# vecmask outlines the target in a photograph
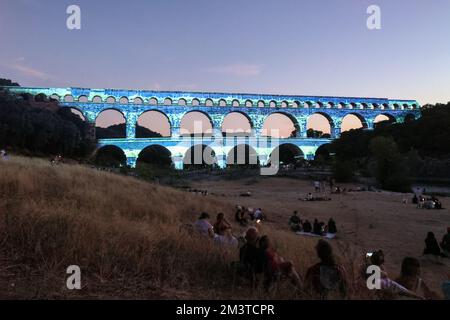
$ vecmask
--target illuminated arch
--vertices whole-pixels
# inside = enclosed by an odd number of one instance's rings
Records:
[[[82,121],[85,121],[86,119],[86,117],[82,110],[79,109],[79,108],[71,106],[62,106],[63,109],[66,109],[78,116],[79,116]]]
[[[211,136],[213,132],[214,127],[213,122],[211,118],[208,113],[205,112],[200,110],[192,110],[183,114],[183,115],[180,122],[180,134],[184,136],[202,135],[203,136]],[[201,120],[202,124],[201,132],[196,131],[195,123],[194,123],[192,128],[191,128],[186,129],[186,122],[190,119],[186,120],[186,116],[194,114],[195,113],[199,114],[204,118]],[[205,124],[206,121],[206,128],[202,128]],[[188,122],[190,128],[191,124],[190,126],[191,121]]]
[[[89,101],[87,96],[86,95],[82,95],[78,97],[78,102],[83,103],[87,103]]]
[[[173,103],[172,99],[167,97],[168,98],[165,98],[163,103],[165,107],[166,106],[171,106]]]
[[[96,132],[96,137],[100,139],[113,138],[126,138],[126,118],[122,111],[116,108],[108,108],[99,112],[95,120]],[[114,111],[117,122],[115,123],[110,120],[104,122],[106,123],[101,123],[102,118],[105,112]]]
[[[232,101],[232,107],[240,107],[240,103],[239,100],[235,99]]]
[[[182,98],[179,99],[177,104],[180,106],[186,106],[187,104],[187,103],[186,99]]]
[[[300,130],[299,124],[296,118],[288,112],[277,111],[273,112],[267,116],[264,122],[261,134],[261,136],[270,136],[278,138],[284,138],[295,137]],[[287,128],[281,124],[280,127],[274,127],[270,125],[271,119],[276,119],[272,116],[277,116],[275,115],[280,115],[288,119],[292,123],[292,128],[288,128],[286,132],[281,132],[282,130]],[[269,131],[274,129],[278,129],[280,131],[279,134],[275,134]],[[289,129],[292,129],[292,132],[288,133]],[[267,127],[270,126],[270,128]]]
[[[254,148],[246,144],[241,144],[236,146],[231,149],[227,156],[227,165],[232,166],[241,166],[239,165],[248,166],[259,166],[259,158],[257,153]]]
[[[136,130],[136,138],[152,138],[157,136],[151,133],[145,131],[147,129],[160,135],[163,137],[170,137],[172,130],[172,125],[168,116],[163,112],[159,110],[151,109],[153,110],[147,110],[140,114],[138,118],[136,124],[145,129]],[[145,125],[144,121],[156,121],[159,128],[155,128],[154,124],[150,125]],[[155,117],[152,115],[158,115]]]
[[[253,107],[253,101],[251,100],[246,100],[245,103],[245,107],[249,108]]]
[[[124,96],[119,99],[119,104],[127,104],[129,103],[129,99],[126,97]]]
[[[277,153],[278,155],[279,164],[293,164],[297,163],[305,158],[305,156],[302,150],[297,146],[293,144],[289,143],[284,143],[275,148],[270,154],[268,163],[272,163],[272,161],[276,161],[276,159],[274,158]]]
[[[257,104],[258,107],[263,108],[266,106],[265,102],[263,100],[259,100]]]
[[[142,166],[148,166],[167,167],[171,167],[172,164],[171,153],[166,147],[156,144],[154,145],[150,145],[145,148],[140,152],[136,161],[136,168],[138,169]]]
[[[308,117],[307,122],[307,136],[312,138],[327,137],[332,135],[335,127],[334,121],[332,119],[327,113],[323,112],[315,112]],[[321,124],[319,123],[322,127],[317,126],[312,122],[322,122]],[[327,120],[325,123],[323,119]]]
[[[363,129],[367,129],[368,125],[366,119],[360,114],[356,112],[352,112],[347,114],[342,118],[341,127],[341,132],[349,131],[349,130],[362,128]],[[351,118],[360,122],[360,126],[355,126],[350,123],[347,122],[352,121]],[[349,128],[347,130],[346,126],[347,127]]]
[[[74,102],[74,97],[72,95],[68,94],[64,96],[64,102]]]
[[[224,119],[223,119],[221,128],[224,135],[233,136],[247,136],[251,135],[251,131],[253,127],[252,119],[245,113],[240,111],[232,111],[225,115]],[[241,121],[236,119],[231,119],[229,118],[237,115],[242,119],[245,119],[245,121]],[[235,122],[242,122],[239,124],[243,127],[235,127]],[[228,125],[227,121],[232,122],[232,125]],[[225,126],[233,128],[228,128],[224,129]]]
[[[149,105],[153,105],[154,106],[158,105],[158,99],[155,97],[151,97],[149,100]]]
[[[220,99],[218,103],[219,106],[222,107],[226,107],[227,105],[227,103],[225,99]]]
[[[106,98],[105,102],[109,104],[113,104],[116,103],[116,98],[112,96],[110,96]]]
[[[212,99],[209,98],[205,100],[205,106],[208,107],[213,107],[214,105],[214,103]]]
[[[217,159],[215,153],[213,149],[207,145],[203,144],[199,144],[192,146],[187,150],[183,159],[183,163],[185,167],[189,168],[190,167],[206,167],[215,165],[217,163]]]
[[[98,96],[94,96],[92,100],[93,103],[102,103],[102,101],[103,101],[101,97],[97,95]]]
[[[192,99],[191,105],[194,106],[199,106],[200,104],[200,100],[196,98]]]
[[[96,165],[110,167],[122,167],[126,165],[126,156],[123,150],[119,147],[112,145],[106,145],[98,149],[95,153],[95,161]]]
[[[137,105],[141,105],[145,102],[144,101],[141,97],[136,97],[133,99],[133,103]]]

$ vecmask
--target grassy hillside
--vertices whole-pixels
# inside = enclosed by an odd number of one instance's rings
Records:
[[[208,240],[190,236],[180,230],[180,224],[194,221],[201,211],[208,211],[213,218],[218,212],[224,212],[231,222],[234,208],[213,197],[206,197],[151,184],[134,179],[79,166],[62,165],[52,166],[44,160],[12,157],[9,161],[0,161],[0,298],[141,298],[145,299],[208,298],[303,298],[302,293],[294,294],[289,284],[283,283],[268,295],[257,290],[253,291],[244,283],[237,278],[229,267],[230,262],[238,260],[238,249],[226,250],[216,247]],[[300,274],[304,276],[307,267],[316,261],[314,250],[315,240],[305,238],[299,243],[299,238],[287,231],[273,230],[267,224],[262,231],[273,238],[282,255],[293,260]],[[73,264],[81,266],[83,290],[73,291],[66,290],[66,267]],[[346,252],[345,261],[355,261],[351,248],[341,248],[340,252]],[[352,263],[346,263],[349,275],[353,280],[355,272]],[[233,232],[237,234],[245,231],[236,227]],[[353,291],[351,295],[361,295]]]

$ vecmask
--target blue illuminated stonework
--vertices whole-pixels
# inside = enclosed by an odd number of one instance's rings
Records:
[[[340,135],[342,121],[345,116],[351,114],[359,117],[365,129],[373,129],[375,118],[379,115],[386,115],[393,121],[402,122],[408,117],[418,118],[421,114],[420,106],[416,100],[395,100],[383,98],[370,98],[276,95],[220,93],[183,92],[74,88],[47,88],[7,87],[12,94],[28,94],[34,96],[40,95],[58,100],[59,106],[74,108],[80,111],[88,122],[94,126],[98,116],[103,110],[112,109],[121,112],[126,120],[126,139],[99,139],[99,146],[114,145],[123,150],[130,165],[134,165],[139,154],[143,149],[151,145],[160,145],[166,147],[171,153],[174,164],[180,170],[183,166],[183,159],[187,151],[196,144],[207,144],[214,150],[220,167],[225,167],[227,154],[236,145],[246,143],[254,145],[262,164],[266,163],[269,156],[276,146],[287,143],[297,146],[308,160],[314,158],[317,149]],[[182,117],[192,111],[202,112],[210,119],[213,129],[221,129],[225,116],[232,112],[239,112],[247,117],[253,129],[252,137],[227,140],[226,144],[213,138],[180,138],[180,125]],[[153,110],[166,114],[171,127],[171,137],[163,138],[135,138],[137,120],[142,113]],[[278,140],[277,145],[266,142],[263,146],[259,146],[260,132],[267,117],[277,113],[284,114],[290,118],[297,130],[294,137]],[[306,137],[308,117],[317,113],[327,117],[331,127],[331,139],[315,139]]]

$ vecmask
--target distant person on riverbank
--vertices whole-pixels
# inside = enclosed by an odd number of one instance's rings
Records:
[[[8,155],[6,151],[7,150],[2,149],[1,151],[0,149],[0,159],[3,160],[8,160]]]
[[[328,222],[328,233],[332,234],[336,234],[337,232],[337,228],[336,223],[333,218],[330,218]]]
[[[298,216],[298,212],[296,211],[294,211],[292,216],[290,217],[289,224],[291,228],[291,230],[295,232],[300,231],[301,231],[302,227],[301,224],[301,220]]]
[[[423,254],[426,255],[432,255],[437,257],[441,257],[443,255],[441,251],[437,240],[433,232],[428,232],[427,237],[425,240],[425,248]]]
[[[305,222],[303,224],[303,231],[307,233],[311,233],[312,231],[312,226],[309,220],[305,220]]]

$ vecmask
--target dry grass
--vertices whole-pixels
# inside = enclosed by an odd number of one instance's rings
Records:
[[[9,161],[0,163],[0,298],[48,298],[53,299],[88,298],[163,299],[194,299],[309,298],[305,293],[294,293],[289,284],[283,282],[268,294],[258,290],[251,290],[228,266],[239,257],[237,250],[226,250],[216,247],[208,241],[187,235],[179,230],[180,224],[193,221],[201,211],[207,211],[213,216],[220,211],[232,218],[233,210],[231,205],[214,198],[197,196],[193,194],[143,182],[136,179],[98,171],[79,166],[62,165],[52,166],[44,160],[14,157]],[[303,277],[309,265],[316,262],[314,251],[315,239],[303,239],[299,246],[298,238],[290,232],[267,228],[262,231],[272,237],[282,255],[294,261],[298,271]],[[73,264],[81,266],[83,290],[66,290],[66,267]],[[335,248],[346,254],[342,256],[352,282],[357,272],[353,265],[357,254],[353,254],[351,248]],[[351,290],[348,298],[365,297],[360,290]],[[235,233],[244,231],[236,228]]]

